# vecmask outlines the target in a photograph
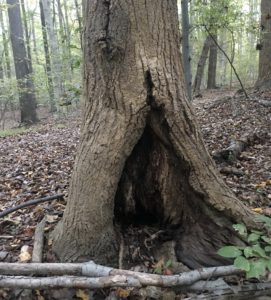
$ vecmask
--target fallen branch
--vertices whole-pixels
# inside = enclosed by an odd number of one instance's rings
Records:
[[[240,84],[242,91],[243,91],[246,98],[247,99],[249,99],[249,97],[243,84],[238,74],[236,69],[233,64],[233,63],[227,54],[224,50],[218,43],[216,39],[212,34],[206,25],[204,25],[205,29],[208,34],[212,39],[221,52],[222,52],[230,64],[231,67],[236,77]]]
[[[230,175],[243,176],[245,173],[241,170],[234,167],[224,167],[220,169],[220,172],[221,174]]]
[[[262,105],[266,107],[271,107],[271,101],[269,100],[258,100],[258,102]]]
[[[271,295],[271,282],[259,283],[251,283],[235,286],[230,286],[223,288],[221,285],[221,289],[218,284],[217,286],[211,282],[200,282],[200,285],[195,284],[188,288],[189,291],[200,292],[207,291],[207,292],[211,291],[214,293],[202,294],[197,296],[193,296],[185,299],[188,300],[202,299],[209,300],[221,300],[226,299],[224,300],[232,299],[237,300],[241,299],[245,300],[249,298],[250,299],[256,299],[256,297]],[[194,286],[196,288],[191,288]]]
[[[46,221],[46,216],[36,227],[34,238],[34,242],[32,256],[32,262],[35,263],[41,263],[42,261],[42,256],[44,240],[44,229]]]
[[[213,156],[214,159],[220,162],[224,161],[231,162],[235,161],[245,149],[249,146],[253,145],[256,141],[264,139],[261,137],[256,133],[251,133],[253,134],[249,134],[238,140],[232,140],[229,147],[221,151],[216,152]]]
[[[129,277],[118,275],[114,276],[106,277],[101,277],[95,278],[66,276],[56,277],[47,277],[39,278],[15,276],[0,276],[0,288],[40,289],[68,288],[73,288],[88,289],[97,288],[120,287],[141,287],[140,281],[133,277]]]
[[[66,276],[68,275],[90,277],[104,278],[107,287],[110,281],[110,286],[130,286],[134,287],[143,286],[153,286],[170,287],[190,285],[200,280],[205,280],[211,278],[237,274],[241,274],[243,272],[232,266],[207,268],[186,272],[180,274],[167,276],[163,275],[151,274],[126,270],[114,269],[109,267],[98,265],[91,261],[86,263],[79,263],[75,264],[69,263],[32,263],[28,264],[14,263],[0,263],[0,274],[5,275],[31,275],[35,276],[40,275],[65,275],[65,277],[54,277],[57,283],[54,283],[54,287],[59,287],[60,282],[62,287],[66,287],[71,278]],[[92,287],[93,281],[76,280],[77,277],[73,277],[75,283],[74,287],[83,284],[79,287],[84,288]],[[20,288],[26,288],[25,281],[28,278],[23,278]],[[2,279],[12,280],[12,278],[7,276],[2,276],[0,279],[0,288]],[[41,281],[37,278],[34,285],[40,285]],[[44,281],[44,287],[47,287],[48,281]],[[95,284],[100,285],[98,284],[104,281],[95,281]]]
[[[231,96],[227,96],[222,98],[217,99],[210,104],[202,107],[204,107],[204,109],[209,110],[215,108],[216,108],[222,104],[223,104],[229,101],[230,100],[232,100],[232,97]]]
[[[18,210],[29,206],[34,205],[41,203],[50,201],[63,198],[64,196],[64,194],[57,194],[59,195],[50,196],[38,199],[30,200],[22,204],[18,205],[14,207],[12,207],[0,213],[0,218],[2,218],[5,216]]]

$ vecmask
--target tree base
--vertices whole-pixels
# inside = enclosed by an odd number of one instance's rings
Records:
[[[90,235],[91,233],[86,232],[86,238],[83,240],[81,245],[78,245],[78,241],[75,236],[69,235],[63,231],[63,222],[60,222],[52,233],[51,237],[54,241],[53,246],[53,251],[56,255],[59,260],[63,262],[84,262],[92,260],[99,264],[108,265],[114,267],[118,266],[118,252],[119,244],[115,230],[113,228],[109,228],[103,232],[100,232],[98,236],[94,237]]]

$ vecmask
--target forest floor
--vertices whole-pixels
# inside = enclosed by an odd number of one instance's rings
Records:
[[[247,100],[240,94],[235,94],[235,91],[215,90],[203,93],[203,97],[195,99],[193,103],[200,127],[209,152],[213,155],[228,147],[232,141],[242,140],[249,135],[256,136],[236,160],[230,161],[217,160],[217,165],[225,181],[237,196],[251,209],[260,208],[265,214],[270,215],[271,187],[271,93],[251,94],[251,99]],[[67,194],[68,185],[73,166],[76,149],[79,140],[80,122],[79,113],[72,113],[68,117],[56,118],[52,117],[42,121],[40,124],[18,134],[0,137],[0,207],[1,211],[29,200],[62,193]],[[0,221],[0,261],[10,262],[21,261],[30,261],[35,227],[47,214],[46,232],[50,230],[61,218],[65,204],[64,200],[57,200],[19,210],[7,216]],[[53,261],[49,254],[43,259],[47,261]]]

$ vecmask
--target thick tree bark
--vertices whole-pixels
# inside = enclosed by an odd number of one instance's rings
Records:
[[[212,39],[209,35],[205,40],[202,50],[200,58],[198,64],[193,86],[193,93],[195,96],[199,95],[201,86],[202,80],[204,74],[204,70],[208,56],[209,51],[211,43],[212,43]]]
[[[214,41],[213,39],[210,46],[209,57],[208,72],[207,89],[215,89],[216,87],[216,79],[217,61],[218,51],[217,46]],[[216,41],[217,39],[217,34],[216,34],[212,36]]]
[[[189,15],[188,0],[183,0],[181,1],[182,13],[182,54],[184,70],[185,80],[187,88],[188,93],[188,97],[191,101],[192,97],[192,77],[191,70],[190,57],[189,36],[190,25],[189,20]]]
[[[9,5],[8,11],[10,28],[11,41],[14,59],[15,68],[16,76],[18,84],[19,96],[21,115],[21,122],[29,124],[37,122],[36,107],[36,100],[35,96],[33,83],[31,77],[31,73],[28,64],[23,32],[22,22],[19,3],[18,0],[7,0],[7,4]]]
[[[262,0],[261,3],[261,43],[259,59],[259,73],[258,80],[256,84],[257,87],[266,88],[270,89],[271,87],[271,18],[271,1],[269,0]]]
[[[160,226],[176,226],[175,237],[177,258],[193,268],[200,266],[215,266],[223,261],[215,252],[224,243],[235,242],[237,238],[231,227],[232,222],[243,222],[249,226],[253,224],[251,212],[236,198],[217,174],[214,164],[205,147],[197,126],[192,108],[187,100],[179,47],[179,32],[176,0],[152,0],[136,1],[130,0],[108,1],[94,0],[84,2],[84,91],[83,124],[81,130],[81,139],[71,182],[68,202],[62,221],[53,232],[53,249],[62,261],[86,261],[91,258],[98,263],[116,264],[118,247],[118,234],[113,224],[119,223],[123,225],[131,223],[156,224]]]

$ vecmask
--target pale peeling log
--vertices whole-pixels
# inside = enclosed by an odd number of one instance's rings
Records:
[[[114,276],[96,278],[64,276],[58,277],[46,277],[36,278],[32,277],[10,276],[0,276],[0,288],[5,288],[38,289],[43,289],[66,288],[75,288],[88,289],[97,288],[120,287],[142,287],[141,283],[136,278],[118,275]]]
[[[27,264],[17,263],[0,263],[0,274],[3,275],[45,275],[51,276],[70,275],[82,275],[82,264],[78,263],[79,264],[73,263],[31,263]]]
[[[149,285],[156,286],[170,287],[177,286],[190,285],[200,280],[205,280],[214,277],[218,277],[236,274],[240,274],[242,272],[233,266],[216,267],[210,268],[205,268],[175,275],[165,276],[163,275],[151,274],[126,270],[114,269],[109,267],[98,265],[93,262],[87,262],[89,263],[75,264],[62,264],[50,263],[42,264],[36,263],[24,264],[16,263],[12,264],[8,263],[0,263],[0,274],[5,275],[73,275],[93,277],[107,277],[120,275],[128,278],[132,277],[137,279],[143,287]]]
[[[42,261],[42,256],[44,240],[44,229],[46,221],[46,216],[36,227],[34,238],[34,243],[33,247],[32,260],[33,263],[41,263]]]

